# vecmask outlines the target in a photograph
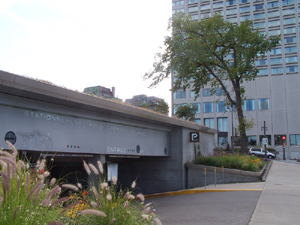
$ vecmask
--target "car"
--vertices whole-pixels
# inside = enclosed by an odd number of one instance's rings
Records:
[[[248,154],[249,154],[259,157],[264,157],[265,155],[265,150],[262,148],[252,147],[251,149],[250,147]],[[276,158],[276,155],[272,153],[267,151],[266,154],[268,159]]]

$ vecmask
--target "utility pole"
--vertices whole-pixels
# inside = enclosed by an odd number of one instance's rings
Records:
[[[260,130],[264,130],[264,138],[266,141],[265,137],[266,139],[266,132],[267,128],[264,120],[264,126],[260,128],[262,129]],[[264,143],[265,156],[264,160],[267,161],[267,156],[266,143]]]

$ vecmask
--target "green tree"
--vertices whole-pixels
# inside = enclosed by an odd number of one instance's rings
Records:
[[[175,91],[181,88],[185,89],[191,86],[191,78],[193,81],[192,89],[198,98],[200,90],[206,85],[210,85],[214,94],[220,86],[223,90],[227,99],[226,104],[236,108],[239,124],[239,130],[241,141],[241,148],[243,153],[247,153],[247,141],[246,132],[247,122],[244,116],[243,110],[243,106],[245,98],[245,89],[242,82],[252,81],[257,77],[258,70],[255,66],[255,60],[259,58],[264,58],[266,53],[275,47],[279,42],[279,36],[272,36],[268,38],[253,27],[253,22],[248,20],[240,23],[240,25],[231,23],[222,19],[220,15],[216,14],[211,18],[199,21],[194,21],[188,16],[183,13],[176,13],[170,20],[168,28],[173,33],[165,38],[165,49],[163,53],[157,53],[155,59],[152,70],[144,75],[144,79],[152,79],[151,87],[156,85],[173,73],[176,80],[171,91]]]
[[[168,115],[169,111],[169,107],[167,103],[166,104],[165,100],[161,99],[162,100],[157,100],[157,104],[154,108],[153,110],[160,113],[167,115]]]
[[[185,105],[177,106],[176,106],[175,110],[176,108],[175,116],[181,119],[183,119],[187,121],[193,121],[195,120],[195,116],[197,109],[197,107],[191,104],[183,104]]]

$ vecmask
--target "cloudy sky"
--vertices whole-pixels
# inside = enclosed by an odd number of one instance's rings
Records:
[[[160,51],[159,46],[163,46],[164,37],[167,33],[168,20],[171,16],[172,5],[170,0],[152,0],[148,1],[138,0],[116,0],[112,1],[104,0],[88,0],[84,1],[74,0],[0,0],[0,26],[1,30],[0,41],[0,70],[6,71],[20,75],[49,81],[59,86],[81,91],[86,87],[100,85],[108,88],[115,87],[117,96],[124,100],[135,95],[144,94],[163,98],[170,104],[171,95],[169,90],[171,86],[169,79],[159,85],[154,89],[147,88],[151,81],[142,81],[142,75],[151,69],[154,58],[154,53]]]

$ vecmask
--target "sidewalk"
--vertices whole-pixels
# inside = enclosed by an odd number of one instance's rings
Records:
[[[264,185],[263,190],[251,219],[249,225],[266,225],[270,224],[274,225],[291,224],[300,224],[300,163],[288,163],[284,161],[279,162],[274,160],[266,181]]]

